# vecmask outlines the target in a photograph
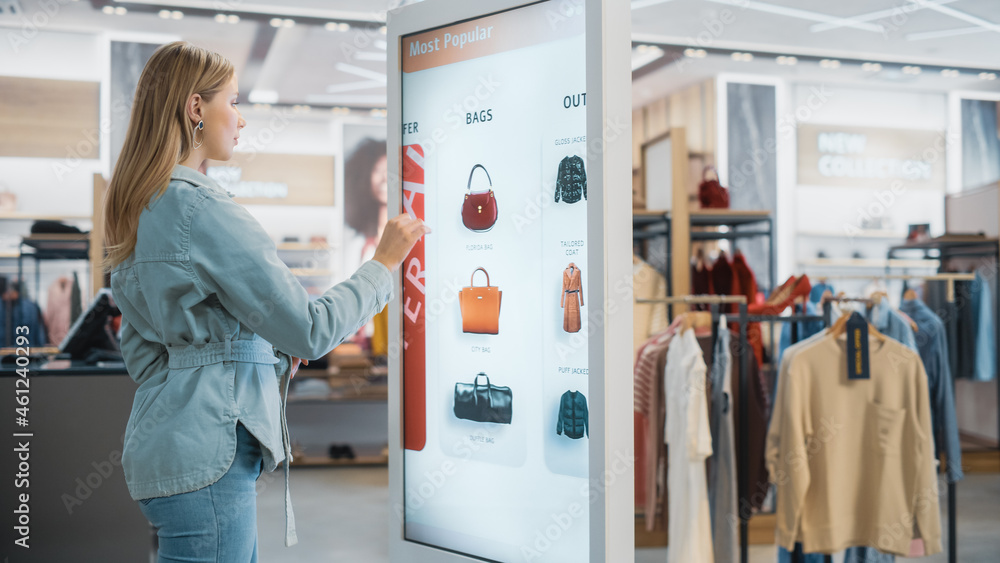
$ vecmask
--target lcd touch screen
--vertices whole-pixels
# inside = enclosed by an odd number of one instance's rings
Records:
[[[402,38],[402,209],[425,220],[434,231],[420,242],[403,266],[403,369],[404,503],[405,539],[488,560],[503,561],[585,561],[589,559],[588,445],[589,441],[588,337],[591,304],[587,296],[587,181],[585,25],[582,2],[539,3],[407,36]]]

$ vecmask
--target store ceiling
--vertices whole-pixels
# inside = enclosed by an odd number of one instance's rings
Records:
[[[981,70],[1000,70],[1000,0],[632,0],[634,43],[664,46],[665,54],[636,53],[637,62],[651,61],[635,72],[634,105],[723,72],[775,75],[798,81],[821,81],[931,90],[974,89],[1000,90],[1000,78],[992,81],[979,79]],[[163,42],[181,38],[217,51],[232,59],[241,76],[241,90],[251,101],[371,108],[384,107],[386,46],[382,26],[386,9],[401,4],[400,0],[137,0],[122,2],[104,0],[2,0],[5,7],[0,13],[0,27],[17,28],[57,5],[56,14],[48,14],[43,29],[88,32],[108,32],[114,38]],[[776,64],[776,55],[798,55],[801,61],[793,66]],[[860,62],[868,60],[886,63],[879,72],[862,71]],[[707,56],[697,59],[683,56],[684,47],[704,48]],[[731,50],[756,52],[753,61],[732,60]],[[819,57],[845,61],[838,69],[819,66]],[[941,76],[940,67],[968,68],[956,77]],[[918,75],[901,72],[903,63],[930,69]]]
[[[840,0],[836,2],[809,0],[636,0],[632,1],[633,42],[677,47],[635,72],[633,103],[638,106],[668,90],[675,90],[723,72],[772,75],[799,82],[828,82],[887,88],[917,89],[926,91],[971,90],[1000,90],[1000,71],[992,81],[980,78],[981,71],[1000,69],[1000,1],[994,0]],[[685,57],[684,47],[700,48],[708,52],[704,58]],[[751,61],[732,59],[731,51],[751,51],[756,54]],[[782,55],[796,55],[800,61],[794,65],[779,65],[776,58]],[[867,61],[883,63],[880,70],[865,70],[861,65]],[[902,66],[922,67],[917,75],[913,69],[903,73]],[[821,58],[841,63],[820,65]]]

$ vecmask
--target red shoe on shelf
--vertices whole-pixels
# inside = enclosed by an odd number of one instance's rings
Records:
[[[752,304],[748,305],[748,314],[753,315],[779,315],[794,302],[799,298],[807,298],[811,290],[811,285],[807,276],[805,275],[797,278],[793,276],[773,292],[769,298],[762,304]]]
[[[762,298],[762,293],[758,292],[756,301],[748,304],[748,314],[761,314],[762,309],[766,304],[773,303],[777,303],[778,299],[790,294],[796,282],[797,278],[793,275],[788,278],[784,283],[772,291],[771,295],[766,298]]]

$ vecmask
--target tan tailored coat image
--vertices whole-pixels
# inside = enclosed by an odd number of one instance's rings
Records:
[[[564,331],[571,333],[578,332],[581,328],[581,308],[584,304],[582,290],[582,279],[581,270],[571,262],[568,267],[564,270],[562,288],[561,306],[564,310]]]

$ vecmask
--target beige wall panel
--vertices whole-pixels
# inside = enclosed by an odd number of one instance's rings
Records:
[[[104,221],[105,217],[104,210],[104,200],[107,189],[107,183],[101,174],[94,174],[93,215],[93,225],[90,235],[90,242],[91,282],[90,286],[91,292],[87,301],[92,300],[98,290],[106,286],[102,264],[105,255],[104,242]]]
[[[691,293],[690,238],[690,216],[687,191],[676,187],[688,185],[688,168],[682,165],[673,165],[672,170],[674,176],[672,184],[673,185],[671,218],[671,235],[672,285],[673,295],[686,295]],[[671,130],[673,157],[673,163],[684,163],[687,159],[687,151],[686,130],[681,127],[676,127]],[[678,305],[674,307],[674,315],[686,312],[686,306]]]
[[[0,156],[98,159],[99,153],[99,82],[72,81],[0,76],[0,137]]]
[[[229,162],[209,161],[209,176],[214,178],[227,189],[237,194],[236,201],[243,204],[323,206],[333,206],[335,201],[335,163],[333,155],[311,155],[237,152]]]
[[[669,130],[671,124],[669,118],[669,103],[667,99],[661,99],[645,107],[645,140],[649,140],[665,133]]]
[[[633,169],[641,168],[641,157],[642,143],[646,140],[644,122],[644,108],[633,109],[632,116],[632,165]]]

